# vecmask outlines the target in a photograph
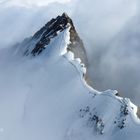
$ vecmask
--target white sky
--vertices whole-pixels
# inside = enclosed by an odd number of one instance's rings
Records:
[[[2,48],[6,46],[15,44],[15,42],[21,42],[25,38],[32,35],[49,21],[53,17],[55,17],[65,11],[71,16],[73,20],[77,30],[80,36],[84,42],[86,49],[91,60],[93,80],[96,79],[95,85],[101,86],[102,85],[105,87],[118,89],[127,97],[131,95],[134,100],[134,94],[131,93],[136,93],[135,95],[140,96],[140,85],[139,70],[136,72],[137,69],[140,69],[139,57],[140,55],[136,56],[135,50],[132,52],[131,48],[135,48],[131,44],[138,41],[139,36],[135,36],[129,31],[126,32],[126,30],[134,30],[140,34],[140,26],[139,22],[140,16],[140,0],[0,0],[0,47]],[[125,57],[122,59],[117,61],[115,57],[119,56],[115,54],[113,52],[114,47],[110,47],[109,45],[112,40],[118,43],[124,40],[123,35],[132,36],[132,43],[130,43],[130,47],[128,47],[128,41],[124,42],[122,49],[118,48],[115,52],[119,52],[123,55],[124,47],[127,51],[131,51],[133,57],[129,57],[134,59],[135,57],[136,61],[130,61],[125,55],[121,57]],[[49,6],[45,6],[52,2],[67,3],[65,4],[59,4],[55,3]],[[112,73],[109,73],[109,77],[107,74],[111,67],[115,69],[111,69]],[[126,72],[126,65],[128,65],[128,72]],[[125,79],[131,76],[130,81]],[[109,59],[105,57],[109,54],[110,55]],[[131,83],[131,81],[137,81],[137,83]],[[14,8],[10,5],[17,5]],[[106,51],[101,51],[105,48]],[[114,63],[117,67],[114,68]],[[121,36],[123,38],[120,40]],[[99,57],[99,60],[96,59]],[[110,63],[107,61],[110,60]],[[112,60],[116,60],[115,62]],[[139,105],[140,107],[140,100]],[[95,62],[95,64],[92,63]]]
[[[39,6],[46,5],[49,3],[55,2],[64,3],[72,1],[70,0],[0,0],[0,3],[8,3],[14,5],[35,5]]]

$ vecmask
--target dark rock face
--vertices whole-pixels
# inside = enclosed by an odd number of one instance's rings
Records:
[[[68,46],[68,51],[72,51],[73,52],[75,57],[78,58],[80,58],[85,65],[87,66],[88,63],[85,49],[82,41],[78,35],[71,19],[66,13],[64,13],[60,16],[57,16],[54,20],[54,18],[52,19],[43,27],[37,32],[34,35],[31,39],[34,44],[34,48],[32,44],[30,44],[30,38],[26,44],[26,51],[23,52],[25,53],[23,54],[28,55],[32,54],[30,55],[36,56],[40,54],[47,46],[51,41],[51,39],[58,35],[58,34],[67,28],[70,27],[70,42],[71,42]]]
[[[39,39],[39,40],[35,47],[32,51],[33,52],[31,52],[33,56],[34,54],[34,56],[39,54],[45,49],[45,45],[46,47],[50,42],[52,37],[53,39],[56,35],[57,37],[57,35],[59,31],[61,32],[65,29],[67,28],[67,24],[69,23],[68,19],[64,13],[62,16],[58,16],[57,18],[51,20],[33,36],[34,39]]]

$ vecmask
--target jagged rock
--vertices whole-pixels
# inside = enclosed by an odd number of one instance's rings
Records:
[[[37,32],[35,33],[29,42],[31,41],[35,41],[34,47],[31,48],[28,42],[28,46],[24,52],[25,55],[30,55],[36,56],[40,54],[50,43],[52,38],[56,37],[58,34],[67,28],[70,27],[70,31],[69,29],[70,35],[70,43],[67,49],[69,50],[67,51],[71,51],[73,52],[75,57],[78,58],[80,58],[83,64],[84,63],[87,67],[88,62],[86,53],[83,42],[82,41],[78,35],[78,33],[77,33],[72,20],[71,19],[66,13],[64,13],[60,16],[56,16],[58,17],[52,19],[43,27]]]

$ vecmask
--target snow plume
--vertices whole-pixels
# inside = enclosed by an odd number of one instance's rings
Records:
[[[0,47],[3,48],[3,47],[15,44],[17,42],[21,42],[25,38],[32,35],[50,19],[63,12],[67,12],[72,18],[79,33],[85,44],[89,58],[90,62],[90,75],[92,78],[94,84],[93,86],[100,90],[111,88],[118,89],[123,96],[129,97],[139,105],[140,105],[139,101],[140,97],[139,89],[140,85],[139,74],[139,51],[138,47],[134,47],[137,43],[138,39],[137,36],[139,32],[139,1],[137,0],[104,0],[106,1],[98,0],[78,0],[64,1],[44,0],[38,1],[28,0],[22,1],[24,0],[2,0],[0,3]],[[138,33],[134,33],[135,30]],[[128,51],[129,55],[126,55]]]

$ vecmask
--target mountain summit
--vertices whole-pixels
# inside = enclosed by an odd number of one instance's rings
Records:
[[[71,19],[64,13],[49,22],[33,36],[25,40],[20,44],[13,47],[0,50],[0,140],[119,140],[138,140],[140,136],[140,121],[137,115],[138,108],[128,99],[117,96],[118,92],[115,90],[98,91],[89,86],[85,78],[87,68],[86,65],[86,56],[84,46],[75,29]]]
[[[67,48],[68,51],[72,51],[75,55],[76,58],[80,58],[85,65],[87,66],[88,63],[86,53],[84,46],[84,45],[77,32],[74,26],[72,19],[65,13],[64,13],[60,16],[55,17],[57,18],[52,18],[48,23],[33,35],[34,36],[24,42],[24,45],[26,41],[27,42],[29,42],[25,44],[28,44],[23,46],[26,46],[26,50],[25,48],[24,53],[26,55],[31,55],[36,56],[41,54],[47,47],[52,41],[55,37],[57,37],[59,33],[69,28],[70,36],[70,42]],[[34,41],[34,46],[33,44]]]

